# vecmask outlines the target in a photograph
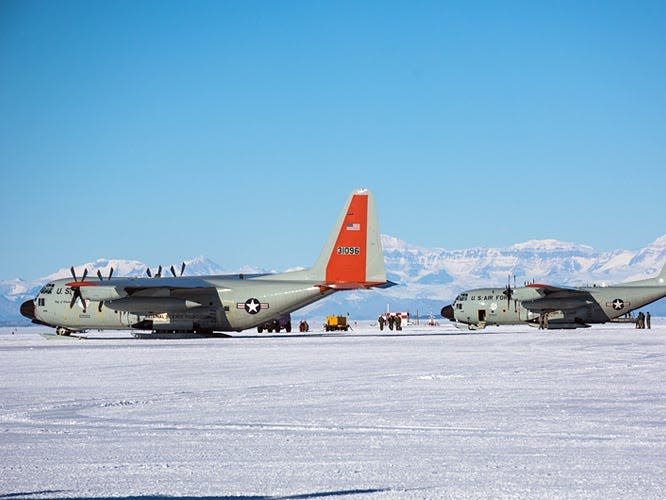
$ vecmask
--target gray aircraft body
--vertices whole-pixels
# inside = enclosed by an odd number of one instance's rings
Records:
[[[21,313],[36,323],[54,327],[59,335],[91,329],[136,329],[160,332],[188,332],[206,334],[229,331],[240,331],[264,324],[328,296],[336,291],[391,286],[386,277],[374,198],[369,190],[358,190],[351,193],[315,265],[305,270],[267,275],[181,276],[171,267],[172,277],[161,277],[161,270],[153,277],[112,277],[112,270],[108,277],[100,275],[87,279],[87,270],[79,280],[72,269],[73,279],[59,279],[46,284],[35,298],[22,304]]]
[[[526,324],[553,329],[564,329],[588,327],[593,323],[603,323],[617,319],[666,296],[666,264],[657,277],[615,285],[569,288],[537,284],[515,288],[507,287],[477,289],[464,291],[457,296],[453,303],[442,308],[441,315],[445,318],[467,326],[471,329],[479,329],[489,325],[511,325]]]

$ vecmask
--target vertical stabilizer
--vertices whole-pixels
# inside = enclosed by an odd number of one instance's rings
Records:
[[[351,193],[315,265],[307,271],[311,278],[335,288],[354,288],[378,285],[386,283],[386,275],[380,238],[380,234],[374,198],[369,190],[361,189]]]

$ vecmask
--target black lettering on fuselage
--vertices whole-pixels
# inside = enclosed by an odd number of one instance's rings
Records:
[[[482,302],[485,301],[500,301],[506,299],[506,296],[502,295],[480,295],[476,296],[470,296],[469,300],[474,301]]]

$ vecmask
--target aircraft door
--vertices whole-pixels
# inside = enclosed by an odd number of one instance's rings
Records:
[[[485,322],[486,320],[486,310],[484,309],[479,309],[478,312],[478,321],[481,322]]]

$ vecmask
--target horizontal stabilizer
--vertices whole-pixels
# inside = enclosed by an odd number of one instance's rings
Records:
[[[388,288],[396,285],[396,283],[389,281],[384,282],[352,282],[330,283],[323,283],[317,286],[323,289],[338,290],[353,290],[358,289],[381,288]]]

